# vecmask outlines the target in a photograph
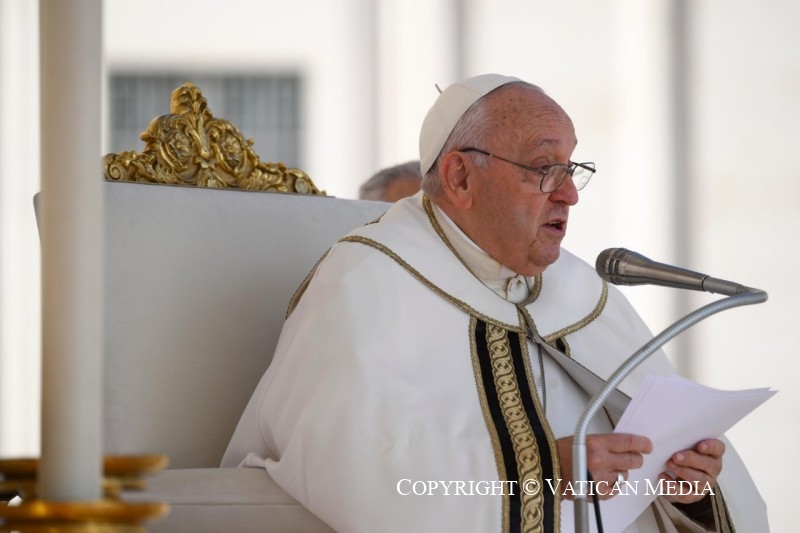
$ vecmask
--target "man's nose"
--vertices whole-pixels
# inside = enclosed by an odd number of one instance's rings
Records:
[[[575,183],[571,175],[567,175],[559,187],[550,193],[550,200],[554,202],[562,202],[571,206],[577,204],[579,197]]]

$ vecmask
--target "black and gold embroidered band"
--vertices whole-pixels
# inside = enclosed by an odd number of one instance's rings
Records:
[[[523,343],[527,342],[525,337],[516,332],[474,318],[471,322],[473,362],[479,395],[492,442],[501,481],[515,482],[513,494],[506,493],[503,497],[503,532],[514,533],[518,532],[545,533],[559,531],[560,515],[560,498],[550,490],[546,480],[558,478],[559,469],[555,441],[542,413],[542,407],[536,392]],[[537,483],[540,491],[529,490]]]

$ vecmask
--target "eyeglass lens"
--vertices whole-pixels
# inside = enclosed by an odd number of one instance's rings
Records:
[[[576,166],[571,174],[570,172],[568,165],[552,165],[547,171],[542,181],[541,188],[543,192],[550,192],[554,191],[560,187],[567,175],[571,175],[577,190],[580,190],[586,186],[592,176],[592,172],[580,166]]]

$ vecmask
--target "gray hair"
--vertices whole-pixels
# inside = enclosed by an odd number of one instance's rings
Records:
[[[473,146],[481,148],[485,145],[485,141],[493,131],[494,125],[491,120],[492,100],[485,97],[509,87],[516,86],[527,87],[545,93],[540,87],[523,81],[516,81],[501,86],[478,100],[463,114],[454,127],[432,167],[423,177],[422,188],[427,195],[433,198],[437,197],[442,193],[442,189],[439,171],[439,165],[442,155],[467,146]],[[479,153],[472,153],[474,164],[483,169],[488,163],[488,157]]]
[[[383,196],[388,186],[395,181],[402,179],[421,179],[420,162],[417,160],[385,168],[376,173],[360,186],[358,195],[359,199],[368,200],[383,200]]]

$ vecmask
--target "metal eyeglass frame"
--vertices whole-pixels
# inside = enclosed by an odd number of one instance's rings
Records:
[[[534,172],[543,177],[540,183],[540,189],[542,193],[550,193],[558,189],[563,183],[567,175],[573,176],[576,169],[580,168],[587,172],[579,181],[575,183],[576,190],[580,191],[587,185],[596,171],[595,164],[591,162],[578,163],[570,161],[566,164],[557,163],[540,167],[534,167],[516,162],[493,154],[481,149],[473,147],[467,147],[456,150],[462,152],[476,152],[505,162],[526,170]],[[566,170],[562,176],[551,190],[544,190],[544,184],[551,169],[554,169],[562,167]]]

